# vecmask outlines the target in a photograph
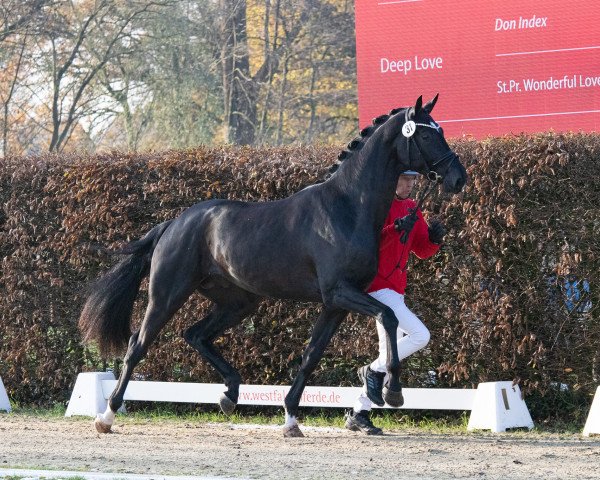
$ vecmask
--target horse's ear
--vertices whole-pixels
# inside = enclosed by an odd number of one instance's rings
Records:
[[[421,110],[422,106],[422,96],[423,95],[419,96],[416,102],[414,109],[415,115]]]
[[[419,96],[414,107],[411,107],[408,109],[407,116],[408,119],[414,119],[418,113],[422,108],[422,96]]]
[[[435,97],[424,106],[423,109],[426,113],[430,114],[434,107],[438,99],[439,95],[439,92]]]

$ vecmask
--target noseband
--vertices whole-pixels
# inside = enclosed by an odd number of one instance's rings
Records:
[[[431,167],[425,162],[424,162],[428,171],[426,175],[429,180],[436,183],[441,182],[451,167],[455,160],[458,160],[458,155],[449,149],[446,153],[432,163]],[[439,134],[440,126],[432,120],[430,124],[418,123],[408,119],[409,108],[405,110],[405,122],[402,128],[402,134],[407,140],[407,151],[409,164],[409,168],[406,170],[412,170],[411,165],[410,146],[413,141],[420,157],[424,159],[424,157],[418,144],[413,137],[416,132],[417,126],[425,127],[435,129]],[[431,169],[447,161],[449,162],[442,175],[441,175]]]

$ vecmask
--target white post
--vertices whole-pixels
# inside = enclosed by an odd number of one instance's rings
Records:
[[[107,404],[107,400],[103,393],[102,380],[115,380],[115,375],[111,372],[88,372],[78,374],[76,381],[65,415],[67,417],[78,415],[95,417],[98,413],[102,413],[106,410]]]
[[[592,434],[600,434],[600,385],[596,391],[594,397],[586,423],[583,430],[583,436],[589,436]]]
[[[468,425],[468,430],[483,429],[488,429],[494,432],[503,432],[507,429],[525,427],[531,430],[534,425],[527,407],[521,395],[518,385],[514,385],[509,381],[502,382],[488,382],[479,384],[476,392],[472,410]]]
[[[11,411],[11,407],[10,402],[3,383],[1,377],[0,378],[0,410],[7,411],[5,412],[9,412]]]

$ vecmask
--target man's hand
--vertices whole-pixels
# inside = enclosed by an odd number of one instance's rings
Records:
[[[429,239],[432,243],[437,244],[441,244],[446,233],[446,231],[442,223],[437,220],[433,220],[429,226],[428,230],[429,234]]]
[[[403,217],[395,219],[394,224],[395,229],[400,233],[400,243],[406,243],[407,239],[415,224],[418,218],[416,212],[411,209],[409,214]]]

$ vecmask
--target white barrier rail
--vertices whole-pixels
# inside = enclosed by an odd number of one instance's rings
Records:
[[[405,401],[402,409],[453,410],[471,411],[468,430],[488,429],[494,432],[500,432],[510,428],[533,428],[533,422],[518,386],[508,382],[490,382],[479,384],[478,389],[403,388],[403,394]],[[123,398],[127,401],[147,401],[218,404],[220,395],[226,388],[222,384],[158,382],[149,381],[130,381]],[[112,372],[90,372],[79,374],[67,408],[65,416],[81,415],[93,417],[105,411],[108,397],[115,387],[116,381]],[[299,406],[315,407],[351,408],[361,391],[361,387],[342,387],[306,386]],[[239,405],[249,405],[283,406],[284,398],[291,386],[240,385]]]
[[[11,411],[11,405],[9,400],[1,377],[0,378],[0,411],[4,411],[9,412]]]

